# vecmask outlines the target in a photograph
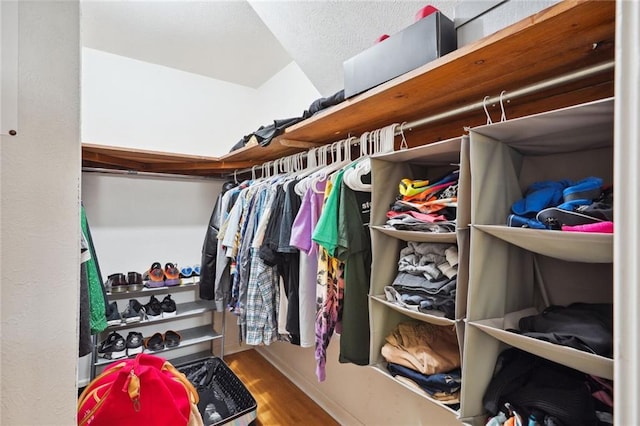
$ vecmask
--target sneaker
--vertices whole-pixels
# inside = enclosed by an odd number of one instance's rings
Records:
[[[164,342],[167,348],[179,346],[181,339],[181,335],[178,333],[172,330],[167,330],[163,336]]]
[[[180,272],[178,268],[174,264],[169,262],[170,263],[166,263],[164,271],[165,281],[164,281],[166,286],[172,286],[179,285],[181,281],[180,280]]]
[[[180,277],[183,278],[188,278],[192,276],[194,271],[193,272],[193,268],[190,266],[185,266],[180,269]]]
[[[144,343],[142,333],[138,332],[129,332],[126,341],[126,355],[129,356],[135,355],[141,353],[143,353],[144,349]]]
[[[146,316],[151,320],[157,319],[162,317],[162,307],[160,301],[156,297],[152,295],[148,303],[144,307]]]
[[[149,270],[144,273],[142,278],[143,282],[146,287],[162,287],[165,285],[164,280],[164,273],[161,264],[158,262],[154,262],[151,266]]]
[[[119,334],[115,332],[111,332],[108,336],[100,345],[98,349],[98,356],[107,359],[116,359],[126,357],[126,342],[124,338]]]
[[[161,333],[155,333],[150,337],[146,339],[144,343],[146,348],[150,350],[151,351],[159,351],[163,349],[164,349],[164,341],[163,337]]]
[[[122,314],[123,321],[126,323],[130,323],[139,321],[145,318],[146,314],[144,306],[139,302],[135,299],[131,299]]]
[[[161,303],[162,315],[163,318],[176,316],[176,304],[172,299],[170,294],[166,296],[165,297]]]
[[[117,303],[114,301],[107,306],[106,313],[107,324],[110,326],[119,325],[121,324],[123,320],[121,315],[118,310]]]

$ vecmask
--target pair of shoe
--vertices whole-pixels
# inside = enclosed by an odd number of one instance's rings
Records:
[[[152,295],[148,303],[144,305],[145,313],[147,319],[152,320],[160,318],[165,318],[172,317],[176,316],[177,311],[175,302],[170,295],[166,295],[161,303],[156,297]]]
[[[126,276],[121,273],[117,273],[109,275],[106,284],[107,291],[114,293],[119,293],[129,291],[137,291],[142,290],[143,286],[142,275],[137,272],[128,272]]]
[[[159,262],[154,262],[149,269],[149,270],[144,273],[142,277],[143,282],[146,287],[152,287],[175,286],[180,284],[180,272],[174,264],[170,262],[166,263],[164,268],[164,270]]]
[[[199,276],[200,274],[200,265],[196,265],[192,266],[186,266],[180,269],[180,277],[183,278],[188,278],[194,276]]]
[[[166,295],[161,303],[155,296],[152,296],[147,304],[143,306],[137,299],[130,299],[125,310],[121,313],[118,311],[117,302],[113,302],[108,305],[106,315],[108,325],[118,325],[124,323],[130,323],[145,320],[172,317],[176,316],[177,311],[176,304],[170,295]]]
[[[111,332],[107,337],[100,345],[98,349],[98,356],[107,359],[116,359],[131,356],[144,352],[143,337],[141,333],[132,331],[133,332],[129,332],[126,339],[123,336],[116,332]]]
[[[154,334],[150,337],[146,339],[144,343],[146,348],[152,351],[159,351],[165,348],[170,348],[175,347],[179,345],[181,340],[181,335],[173,330],[169,330],[164,333],[164,335],[158,332]]]
[[[112,326],[119,325],[123,323],[130,323],[143,320],[146,316],[145,307],[140,302],[135,299],[130,299],[124,311],[119,312],[117,302],[114,301],[107,305],[106,313],[107,325]]]

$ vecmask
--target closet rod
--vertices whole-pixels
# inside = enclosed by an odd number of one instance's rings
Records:
[[[535,83],[510,92],[505,91],[502,97],[502,102],[509,101],[530,94],[557,86],[593,76],[613,69],[616,61],[612,60],[585,68]],[[406,122],[399,125],[395,133],[396,136],[401,135],[403,131],[408,130],[410,131],[418,127],[476,110],[481,109],[486,105],[496,104],[500,102],[500,95],[484,100],[446,111],[442,113],[429,116],[410,122]],[[237,170],[235,174],[244,174],[252,171],[251,167],[246,169]],[[357,144],[361,140],[357,137],[353,140],[352,144]],[[255,170],[261,170],[259,165]],[[229,175],[233,177],[233,173]]]
[[[606,62],[546,80],[526,86],[510,92],[506,91],[502,97],[502,102],[510,100],[567,83],[596,75],[614,68],[615,60]],[[488,99],[470,104],[438,114],[430,116],[400,125],[395,135],[400,135],[403,130],[411,130],[414,128],[419,127],[454,116],[480,109],[487,105],[498,103],[501,101],[500,96],[495,96]]]
[[[206,176],[186,175],[165,173],[147,172],[142,172],[129,170],[111,169],[104,168],[82,167],[82,172],[91,173],[129,176],[134,177],[156,178],[190,180],[227,180],[223,177],[212,177]]]

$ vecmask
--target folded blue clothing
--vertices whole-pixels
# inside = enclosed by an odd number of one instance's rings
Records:
[[[533,183],[527,190],[523,198],[513,203],[511,209],[513,213],[519,216],[532,217],[539,211],[547,207],[556,206],[563,200],[563,190],[573,184],[568,180],[562,180],[560,181],[542,181]]]
[[[425,375],[417,371],[396,363],[388,363],[387,367],[390,373],[394,376],[398,375],[409,378],[421,387],[425,392],[431,395],[441,392],[448,393],[453,393],[459,391],[461,386],[461,370],[457,369],[444,373],[429,375]]]

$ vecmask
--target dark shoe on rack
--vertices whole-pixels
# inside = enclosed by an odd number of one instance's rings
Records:
[[[172,299],[170,294],[166,296],[165,297],[161,303],[162,315],[163,318],[172,317],[176,316],[176,304]]]
[[[145,346],[148,350],[153,351],[159,351],[163,349],[164,349],[164,342],[163,337],[161,333],[155,333],[150,337],[145,340]]]
[[[149,301],[144,307],[147,318],[151,320],[157,319],[162,317],[162,309],[160,301],[154,296],[151,296]]]
[[[102,358],[109,359],[115,359],[122,358],[126,356],[126,342],[124,338],[119,334],[115,332],[111,332],[108,336],[100,345],[98,349],[98,356]]]
[[[136,272],[128,272],[127,277],[128,287],[128,291],[138,291],[143,289],[143,285],[142,276],[140,273]]]
[[[117,303],[114,301],[107,306],[106,313],[107,324],[110,326],[120,325],[123,321],[122,317],[118,309]]]
[[[139,302],[135,299],[131,299],[125,309],[122,313],[122,317],[125,323],[130,323],[140,321],[145,318],[146,312],[144,306]]]
[[[128,291],[128,284],[124,274],[119,273],[109,275],[107,280],[106,287],[113,293],[119,293],[123,292]]]
[[[129,332],[126,341],[126,355],[129,356],[135,355],[144,352],[144,343],[142,333],[138,332]]]
[[[181,339],[181,335],[178,333],[172,330],[168,330],[164,335],[164,342],[167,348],[179,346]]]
[[[143,274],[143,280],[144,286],[154,288],[158,287],[162,287],[165,285],[164,280],[164,273],[161,265],[159,262],[155,262],[151,265],[150,269]]]
[[[164,271],[165,281],[165,286],[175,286],[180,284],[180,272],[178,268],[174,264],[169,262],[170,263],[166,263]]]

